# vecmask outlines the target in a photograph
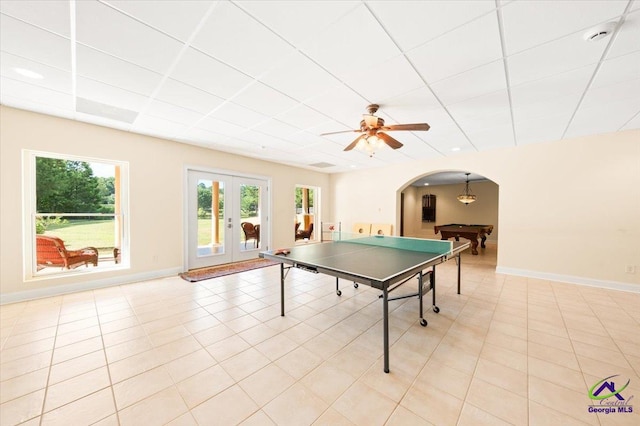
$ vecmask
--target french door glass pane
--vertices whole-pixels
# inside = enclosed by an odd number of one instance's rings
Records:
[[[214,254],[221,254],[225,253],[224,242],[224,182],[202,179],[198,179],[198,207],[197,211],[198,235],[198,256],[206,256]]]

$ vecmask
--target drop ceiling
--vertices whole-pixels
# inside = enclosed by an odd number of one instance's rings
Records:
[[[570,1],[228,1],[12,1],[0,0],[1,104],[270,161],[331,173],[436,158],[608,132],[640,128],[640,0]],[[432,128],[427,132],[392,132],[404,145],[400,150],[382,149],[371,158],[366,152],[343,150],[358,134],[350,133],[320,137],[321,133],[357,129],[368,104],[380,104],[378,114],[388,124],[427,122]],[[594,25],[617,21],[611,36],[589,43],[583,37]],[[36,78],[25,76],[20,69],[36,73]]]

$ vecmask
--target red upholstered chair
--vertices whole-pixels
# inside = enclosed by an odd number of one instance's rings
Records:
[[[256,240],[254,242],[254,247],[257,247],[259,244],[259,226],[257,230],[256,228],[252,223],[248,222],[242,222],[241,225],[245,235],[245,249],[248,240],[252,239]]]
[[[295,240],[304,239],[310,239],[313,232],[313,223],[310,223],[308,229],[304,230],[299,230],[299,229],[296,231]]]
[[[67,250],[62,240],[56,237],[37,235],[36,240],[37,263],[38,269],[45,267],[59,267],[67,269],[75,268],[81,265],[87,265],[92,264],[97,267],[98,259],[98,250],[93,247],[86,247],[79,250]]]

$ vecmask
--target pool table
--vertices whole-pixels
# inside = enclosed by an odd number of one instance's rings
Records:
[[[493,229],[493,225],[480,225],[458,224],[448,224],[446,225],[434,226],[434,230],[436,234],[440,233],[442,241],[453,237],[457,242],[461,236],[471,241],[472,255],[478,255],[477,245],[478,247],[478,238],[481,238],[481,247],[485,249],[485,243],[487,236],[491,234]]]

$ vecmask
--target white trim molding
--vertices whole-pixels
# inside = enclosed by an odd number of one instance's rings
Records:
[[[616,290],[636,293],[640,293],[640,285],[628,283],[601,280],[583,277],[565,275],[536,271],[525,270],[498,266],[495,273],[552,281],[574,284],[593,287]]]

